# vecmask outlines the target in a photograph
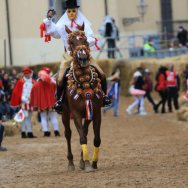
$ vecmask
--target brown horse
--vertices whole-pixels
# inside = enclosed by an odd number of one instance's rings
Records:
[[[74,121],[76,127],[80,137],[80,143],[82,148],[81,153],[80,168],[88,172],[92,171],[93,169],[97,169],[98,156],[99,152],[99,147],[101,143],[100,135],[101,117],[101,108],[103,104],[103,93],[101,89],[101,85],[99,77],[99,74],[94,66],[90,65],[93,60],[90,55],[90,51],[88,42],[84,32],[84,23],[79,30],[73,32],[69,30],[69,28],[65,26],[66,30],[68,34],[68,42],[70,46],[69,49],[73,58],[72,65],[67,75],[68,80],[66,89],[65,100],[63,107],[62,119],[65,129],[65,136],[67,141],[68,153],[67,157],[69,161],[68,168],[69,171],[73,171],[75,168],[73,160],[73,155],[71,149],[71,137],[70,118],[70,113],[72,114]],[[87,141],[88,127],[91,122],[93,122],[94,138],[94,146],[92,159],[92,165],[90,165],[90,159],[87,147]],[[82,119],[84,119],[84,123],[82,123]]]

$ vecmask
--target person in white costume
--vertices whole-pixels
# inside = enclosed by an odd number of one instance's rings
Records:
[[[18,80],[13,90],[13,92],[11,98],[11,103],[10,101],[11,106],[21,108],[22,110],[18,112],[18,115],[23,117],[21,123],[21,137],[24,138],[35,138],[35,137],[32,132],[32,129],[31,120],[33,108],[30,105],[30,96],[31,90],[35,82],[35,81],[32,77],[33,72],[29,67],[25,67],[22,71],[24,75],[20,80]],[[27,135],[26,133],[27,131]]]
[[[87,40],[91,49],[95,48],[99,50],[100,49],[97,43],[98,41],[94,36],[93,32],[91,28],[91,25],[87,18],[83,15],[81,11],[78,9],[79,7],[76,0],[67,0],[66,3],[66,11],[56,24],[52,21],[53,16],[55,15],[55,11],[51,9],[47,13],[47,18],[44,19],[43,22],[40,27],[41,31],[42,34],[43,30],[45,33],[45,41],[47,42],[51,40],[51,36],[58,39],[62,39],[63,42],[65,47],[65,52],[62,59],[58,76],[57,83],[57,89],[56,94],[57,102],[54,107],[56,111],[61,112],[62,112],[63,97],[66,86],[66,76],[67,70],[70,66],[72,61],[72,57],[70,55],[69,46],[67,42],[68,38],[68,34],[65,29],[65,25],[66,26],[72,31],[79,30],[79,29],[84,23],[84,29]],[[106,78],[101,68],[92,59],[91,63],[98,71],[100,74],[101,78],[102,88],[105,94],[106,94]],[[111,104],[111,102],[108,96],[104,95],[104,106],[107,106]],[[40,36],[43,37],[43,34]]]

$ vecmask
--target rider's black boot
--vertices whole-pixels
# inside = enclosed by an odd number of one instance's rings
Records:
[[[62,86],[58,86],[57,84],[56,94],[56,98],[57,100],[54,106],[55,111],[59,113],[62,113],[63,107],[62,108],[63,102],[63,93],[64,95],[63,87]]]
[[[56,97],[57,101],[54,106],[54,108],[56,112],[61,114],[63,109],[63,102],[65,93],[67,80],[67,76],[66,76],[69,70],[70,69],[67,69],[64,74],[63,77],[62,84],[57,85],[56,93]]]
[[[103,106],[106,107],[111,105],[112,103],[111,99],[107,96],[107,87],[106,78],[102,78],[104,79],[101,79],[101,83],[102,89],[105,95],[104,94],[103,101]]]

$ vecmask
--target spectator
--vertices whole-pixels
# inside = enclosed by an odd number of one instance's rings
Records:
[[[171,64],[169,64],[168,70],[166,72],[166,84],[167,92],[168,108],[169,112],[172,112],[172,101],[173,99],[174,106],[177,111],[179,108],[178,97],[178,93],[180,86],[180,80],[179,76],[175,70],[174,71],[174,66]]]
[[[152,38],[149,38],[148,43],[147,41],[144,45],[144,55],[147,56],[151,53],[155,52],[156,50],[154,46],[154,43]]]
[[[107,40],[108,57],[109,58],[115,58],[115,52],[120,50],[116,47],[116,40],[119,40],[119,32],[118,28],[115,23],[115,19],[110,16],[106,16],[104,19],[102,24],[98,31],[101,36],[106,37],[107,37],[106,42]]]
[[[177,34],[177,38],[179,42],[179,45],[182,46],[186,46],[187,44],[187,34],[188,34],[186,29],[182,26],[179,26],[178,33]]]
[[[151,104],[152,104],[154,111],[156,111],[155,108],[156,110],[156,105],[151,95],[151,93],[153,89],[153,85],[152,80],[150,76],[152,75],[150,75],[150,71],[149,69],[145,69],[144,74],[145,72],[145,82],[144,89],[146,92],[145,96],[143,97],[146,97]]]
[[[119,32],[117,26],[115,24],[115,20],[109,16],[106,16],[105,21],[105,37],[107,37],[107,42],[108,54],[108,58],[115,58],[116,46],[116,40],[119,40]]]
[[[144,88],[143,90],[145,84],[143,76],[142,69],[138,68],[136,72],[133,75],[133,79],[131,83],[132,86],[130,87],[130,91],[129,89],[131,95],[135,96],[135,101],[130,105],[128,107],[126,110],[126,111],[128,114],[132,114],[132,110],[137,106],[139,115],[146,115],[147,113],[145,112],[144,103],[144,96],[146,92],[144,90]]]
[[[3,89],[6,96],[6,100],[9,101],[10,101],[10,83],[9,74],[8,73],[4,73],[3,76],[3,80],[2,78],[3,84]]]
[[[45,67],[43,67],[43,68],[38,74],[39,79],[37,81],[34,85],[31,92],[31,106],[32,106],[37,109],[40,113],[40,114],[42,129],[44,133],[44,137],[49,137],[51,134],[48,122],[50,120],[54,128],[54,135],[57,136],[55,137],[60,136],[59,130],[59,126],[57,118],[56,113],[53,109],[54,105],[56,101],[55,96],[56,84],[54,79],[50,77],[50,73],[51,71],[49,68]]]
[[[156,84],[155,89],[158,93],[161,99],[157,104],[155,108],[156,113],[157,113],[160,106],[161,105],[162,105],[161,112],[161,113],[165,113],[165,106],[167,99],[166,84],[166,74],[167,68],[162,66],[163,67],[160,67],[156,75]]]
[[[15,113],[15,111],[10,105],[8,100],[7,102],[7,98],[2,86],[0,86],[0,112],[2,115],[4,120],[5,119],[12,119]]]
[[[32,78],[32,72],[33,72],[29,67],[25,67],[22,71],[24,73],[24,77],[22,79],[18,80],[14,88],[11,98],[11,106],[15,107],[19,107],[22,109],[24,116],[24,118],[22,122],[21,123],[21,138],[35,138],[35,136],[33,135],[31,123],[32,111],[33,110],[30,104],[30,96],[31,90],[35,82]],[[27,135],[26,133],[27,131]]]
[[[12,80],[18,80],[18,73],[16,69],[14,67],[11,71],[10,78]]]
[[[113,71],[111,76],[108,78],[106,79],[109,81],[108,84],[108,92],[107,92],[109,97],[112,98],[112,105],[108,107],[105,107],[104,109],[104,113],[111,109],[112,107],[114,110],[113,114],[117,117],[119,114],[118,110],[119,104],[119,96],[120,80],[120,70],[116,67],[114,71]]]
[[[8,150],[4,147],[2,147],[2,143],[4,134],[4,126],[2,124],[2,115],[0,112],[0,153],[2,151],[6,151]]]

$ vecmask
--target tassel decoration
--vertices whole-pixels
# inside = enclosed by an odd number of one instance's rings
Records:
[[[95,46],[97,50],[100,50],[100,48],[97,43],[98,43],[98,39],[96,37],[95,40]]]
[[[77,93],[74,97],[74,100],[77,100],[79,96]]]
[[[93,116],[93,108],[91,100],[86,100],[86,120],[92,120]]]
[[[46,30],[45,22],[44,24],[43,22],[40,26],[40,37],[43,38],[44,36],[44,41],[47,42],[51,41],[51,36],[47,34],[45,34]]]

